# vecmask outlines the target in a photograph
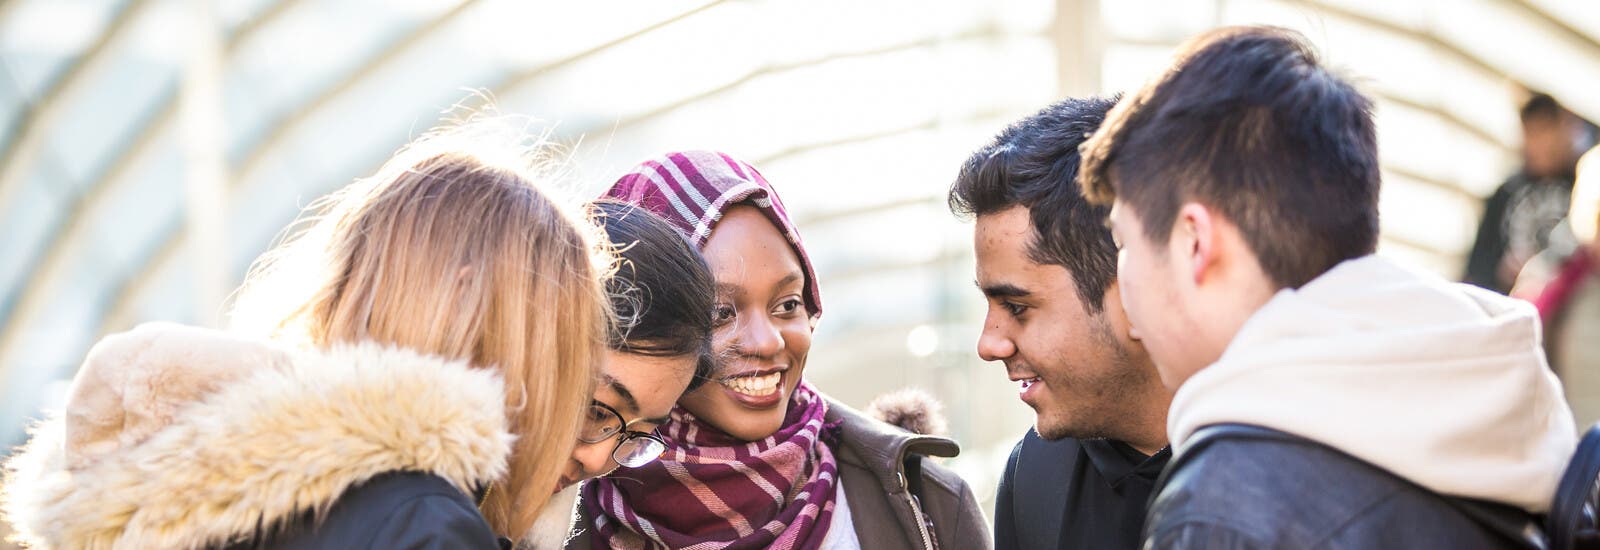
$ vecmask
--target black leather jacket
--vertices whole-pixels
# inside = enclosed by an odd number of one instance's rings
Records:
[[[1385,549],[1441,548],[1453,550],[1545,547],[1544,537],[1535,516],[1519,509],[1500,504],[1442,496],[1328,446],[1280,432],[1252,426],[1222,425],[1201,429],[1170,467],[1153,501],[1146,527],[1145,548],[1268,549],[1336,549],[1340,548]]]

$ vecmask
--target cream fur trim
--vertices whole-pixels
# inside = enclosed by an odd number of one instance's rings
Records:
[[[568,540],[573,536],[575,524],[580,517],[578,508],[579,494],[582,484],[574,484],[553,495],[542,509],[534,524],[523,538],[522,544],[533,550],[559,550],[566,547]]]
[[[178,413],[173,422],[144,441],[101,458],[79,470],[67,469],[63,451],[63,420],[57,415],[35,428],[32,440],[7,463],[0,510],[16,529],[15,540],[34,548],[192,548],[223,545],[250,537],[261,526],[277,529],[309,510],[322,515],[344,491],[382,473],[399,470],[424,471],[443,477],[464,491],[504,476],[513,437],[506,430],[503,382],[492,372],[371,343],[323,352],[298,352],[286,370],[264,370],[230,384]]]

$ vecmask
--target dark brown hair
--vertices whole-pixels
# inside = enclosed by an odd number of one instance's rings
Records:
[[[1266,273],[1279,287],[1299,287],[1344,260],[1370,254],[1376,249],[1379,227],[1378,201],[1380,178],[1371,101],[1321,63],[1303,35],[1277,27],[1252,26],[1218,29],[1189,41],[1168,71],[1114,108],[1100,130],[1082,145],[1083,165],[1078,179],[1087,198],[1103,205],[1119,199],[1142,218],[1144,236],[1161,243],[1168,239],[1180,205],[1192,200],[1216,209],[1238,227]]]
[[[712,350],[714,279],[703,257],[663,218],[633,204],[612,200],[599,200],[589,204],[589,215],[614,248],[618,260],[616,271],[607,281],[606,287],[617,320],[608,336],[608,346],[615,351],[655,356],[677,356],[692,355],[697,358],[695,375],[688,389],[694,389],[709,377],[713,366]]]
[[[1028,210],[1033,233],[1028,255],[1035,263],[1061,266],[1071,273],[1078,295],[1088,312],[1101,312],[1105,293],[1116,278],[1116,249],[1105,223],[1109,207],[1088,203],[1081,194],[1076,181],[1080,161],[1078,147],[1100,125],[1116,101],[1105,97],[1062,100],[1005,128],[990,144],[973,153],[965,163],[948,193],[947,202],[952,212],[962,216],[982,216],[1020,205]]]

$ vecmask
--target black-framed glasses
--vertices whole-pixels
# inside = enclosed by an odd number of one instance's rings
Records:
[[[600,443],[610,438],[622,435],[613,451],[612,458],[620,465],[631,468],[638,468],[656,460],[666,451],[666,444],[662,438],[652,433],[627,430],[627,427],[644,419],[636,419],[632,422],[625,422],[621,414],[612,407],[597,401],[592,401],[585,417],[584,425],[578,436],[579,441],[589,444]]]

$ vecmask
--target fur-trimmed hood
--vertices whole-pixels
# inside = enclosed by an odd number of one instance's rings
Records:
[[[32,439],[6,463],[0,510],[16,531],[13,539],[33,548],[191,548],[222,545],[250,538],[260,529],[281,528],[310,511],[321,515],[348,489],[387,471],[420,471],[437,475],[467,493],[505,474],[512,440],[505,418],[503,382],[492,371],[370,343],[318,351],[286,350],[205,330],[163,325],[114,336],[98,344],[76,378],[67,410],[34,427]]]

